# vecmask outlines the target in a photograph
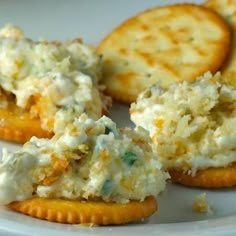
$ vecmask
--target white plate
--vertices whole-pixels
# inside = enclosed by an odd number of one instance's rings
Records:
[[[166,190],[162,195],[158,197],[159,211],[148,220],[139,224],[111,227],[99,227],[87,228],[76,225],[65,225],[43,221],[15,213],[3,207],[0,207],[0,235],[42,235],[46,236],[75,235],[79,236],[84,235],[110,235],[114,236],[119,235],[133,235],[140,236],[145,234],[150,235],[225,235],[236,235],[236,206],[235,202],[236,196],[235,188],[226,190],[205,191],[213,211],[213,214],[202,214],[192,212],[191,205],[196,194],[205,192],[200,189],[192,189],[174,185],[168,185]],[[141,0],[101,0],[97,1],[93,0],[70,0],[32,1],[22,0],[20,1],[1,1],[0,8],[0,25],[2,26],[8,22],[18,25],[23,28],[28,36],[37,39],[41,37],[51,40],[57,39],[62,40],[81,36],[86,43],[97,44],[111,29],[131,15],[150,7],[166,3],[182,2],[181,1]],[[127,106],[115,104],[110,116],[117,122],[119,126],[132,125],[129,119]],[[0,147],[17,148],[17,146],[6,142],[0,141]],[[197,0],[192,2],[202,2]]]

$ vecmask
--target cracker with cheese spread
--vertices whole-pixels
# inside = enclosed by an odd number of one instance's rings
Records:
[[[74,118],[85,112],[92,118],[96,119],[102,116],[103,111],[109,107],[109,100],[104,97],[101,99],[98,83],[100,78],[101,64],[100,57],[95,53],[93,49],[83,44],[81,40],[77,39],[64,42],[49,42],[45,40],[36,41],[26,38],[20,29],[11,25],[6,25],[0,32],[0,120],[0,138],[23,143],[28,140],[31,136],[46,137],[51,137],[57,129],[63,129],[66,123],[72,122]]]
[[[8,206],[13,209],[35,217],[65,223],[121,224],[138,220],[149,216],[157,210],[156,196],[164,190],[166,180],[169,176],[162,168],[160,161],[153,152],[150,138],[145,130],[141,127],[134,130],[129,128],[117,129],[115,123],[105,116],[95,121],[84,114],[66,126],[64,130],[58,130],[51,139],[42,139],[34,137],[19,150],[13,153],[4,149],[0,164],[0,203]]]
[[[132,104],[130,109],[131,117],[135,124],[143,127],[149,131],[152,139],[154,148],[157,152],[165,168],[170,171],[172,181],[191,186],[216,188],[221,187],[228,187],[236,185],[235,171],[236,155],[236,88],[222,82],[220,72],[213,76],[209,72],[198,78],[193,82],[186,82],[173,84],[169,89],[164,89],[157,85],[151,87],[141,94],[137,100],[137,102]]]

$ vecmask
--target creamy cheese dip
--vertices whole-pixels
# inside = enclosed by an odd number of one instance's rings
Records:
[[[222,167],[227,166],[236,161],[236,89],[228,85],[221,83],[221,76],[218,72],[214,77],[209,73],[207,73],[193,82],[176,83],[166,90],[165,90],[156,85],[146,90],[138,97],[137,102],[132,104],[130,110],[132,121],[148,130],[153,141],[154,148],[157,152],[165,168],[174,168],[191,171],[194,174],[196,170],[211,167]]]
[[[16,101],[16,105],[24,109],[28,109],[32,117],[40,117],[42,129],[55,132],[58,128],[62,128],[68,122],[72,122],[74,118],[85,112],[92,118],[96,119],[101,117],[102,107],[102,102],[97,87],[101,68],[99,56],[95,54],[94,50],[82,44],[81,39],[73,40],[62,43],[58,42],[50,42],[43,40],[36,42],[24,37],[22,30],[9,24],[0,31],[0,87],[6,91],[15,95]]]
[[[18,201],[35,196],[50,198],[83,199],[101,199],[105,201],[112,201],[125,203],[131,200],[143,200],[146,196],[155,195],[165,189],[165,181],[168,175],[161,170],[161,164],[152,150],[150,137],[146,131],[141,127],[134,130],[127,128],[121,129],[117,129],[115,123],[105,116],[95,121],[82,114],[79,118],[75,119],[74,122],[67,125],[64,131],[58,131],[52,139],[41,139],[34,137],[19,150],[14,153],[8,152],[4,148],[0,163],[0,204],[6,204],[14,201]]]

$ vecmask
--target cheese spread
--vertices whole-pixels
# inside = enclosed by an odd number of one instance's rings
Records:
[[[150,137],[146,131],[140,127],[133,130],[129,128],[117,129],[115,123],[105,116],[95,121],[83,113],[79,118],[75,118],[73,123],[68,124],[63,131],[57,131],[52,139],[41,139],[34,137],[29,141],[19,150],[12,153],[4,149],[0,164],[0,204],[6,204],[14,201],[18,201],[35,196],[47,198],[86,199],[120,202],[125,203],[131,200],[142,200],[146,197],[152,195],[156,195],[165,188],[165,181],[169,175],[161,169],[161,164],[152,150]]]
[[[102,103],[97,86],[100,75],[101,65],[100,57],[95,53],[93,49],[86,46],[78,39],[67,41],[63,43],[57,42],[49,42],[45,40],[35,41],[24,37],[22,30],[11,25],[6,25],[0,32],[0,86],[4,91],[9,92],[15,96],[17,106],[25,110],[29,110],[32,117],[40,117],[42,128],[48,131],[56,132],[56,129],[61,128],[68,122],[72,122],[74,118],[85,112],[94,120],[102,116]]]
[[[145,91],[138,97],[137,102],[132,104],[130,110],[132,121],[148,130],[153,141],[154,148],[157,152],[163,164],[167,169],[172,168],[190,171],[193,175],[197,169],[205,169],[209,167],[222,167],[227,166],[236,161],[236,89],[229,85],[221,83],[221,77],[220,72],[213,76],[207,72],[204,76],[200,77],[193,82],[186,82],[174,84],[167,89],[163,89],[159,86],[155,85]]]

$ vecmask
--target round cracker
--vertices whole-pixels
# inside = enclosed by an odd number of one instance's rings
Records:
[[[233,86],[236,87],[236,0],[232,0],[228,1],[224,0],[208,0],[204,5],[215,11],[223,17],[227,21],[231,28],[232,32],[232,43],[231,47],[230,54],[224,65],[222,69],[222,80],[227,83],[228,83]]]
[[[157,209],[157,202],[154,197],[150,196],[143,201],[131,201],[127,204],[115,203],[111,203],[95,201],[74,201],[59,199],[33,198],[29,199],[19,202],[13,202],[7,206],[14,210],[37,218],[55,222],[73,224],[83,224],[90,223],[100,225],[123,224],[132,222],[140,220],[148,217],[154,213]]]
[[[203,6],[191,4],[177,4],[153,8],[145,11],[127,20],[111,32],[100,44],[97,49],[98,53],[103,55],[104,72],[102,82],[107,86],[107,92],[117,100],[128,103],[135,101],[138,94],[146,88],[159,81],[162,86],[167,87],[173,82],[185,80],[191,81],[202,74],[207,71],[217,72],[227,56],[230,44],[230,29],[223,19],[213,11]]]
[[[169,170],[169,173],[171,177],[171,181],[174,183],[179,183],[188,186],[192,187],[211,188],[218,188],[231,187],[235,185],[236,185],[236,163],[235,163],[230,166],[226,167],[214,167],[202,170],[197,171],[195,175],[193,177],[192,175],[182,171],[173,169]]]

